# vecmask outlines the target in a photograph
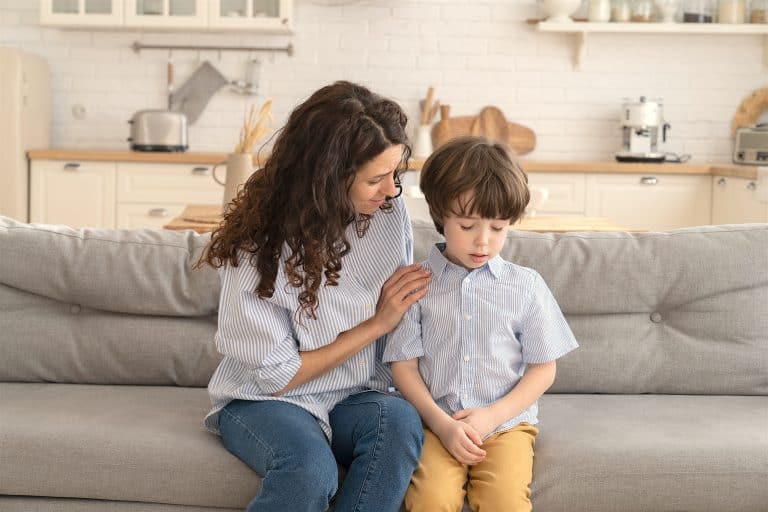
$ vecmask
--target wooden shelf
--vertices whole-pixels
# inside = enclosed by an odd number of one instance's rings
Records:
[[[579,69],[584,58],[588,34],[595,33],[623,33],[646,34],[676,34],[725,35],[762,35],[764,40],[763,64],[768,68],[768,24],[730,24],[708,23],[650,23],[636,22],[620,23],[616,22],[600,23],[573,21],[573,23],[556,23],[544,21],[534,22],[540,32],[572,33],[578,36],[576,51],[574,58],[574,69]]]

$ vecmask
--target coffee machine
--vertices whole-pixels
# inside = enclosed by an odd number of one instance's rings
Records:
[[[671,126],[663,120],[661,100],[647,100],[645,96],[641,96],[639,102],[627,101],[622,106],[621,126],[623,135],[622,140],[622,150],[616,153],[616,159],[621,162],[661,162],[665,160],[666,154],[658,151],[659,135],[662,142],[666,142],[667,131]]]

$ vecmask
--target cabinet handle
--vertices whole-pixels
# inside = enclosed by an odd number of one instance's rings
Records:
[[[197,175],[204,175],[206,176],[210,174],[210,168],[208,167],[194,167],[192,170],[192,174]]]
[[[63,168],[67,171],[76,171],[80,169],[81,164],[76,162],[69,162],[65,164],[64,164]]]
[[[646,185],[654,185],[658,184],[658,180],[657,177],[653,176],[645,176],[640,179],[640,183]]]
[[[164,208],[154,208],[149,210],[148,215],[151,217],[167,217],[168,215],[168,210]]]
[[[721,177],[721,178],[718,179],[717,184],[717,185],[721,186],[725,186],[727,182],[726,179]]]
[[[751,191],[757,190],[756,189],[756,184],[754,181],[750,181],[747,185],[747,189]]]

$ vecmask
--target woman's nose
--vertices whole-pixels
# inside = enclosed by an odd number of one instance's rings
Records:
[[[386,196],[390,197],[394,197],[397,195],[398,191],[396,187],[395,181],[395,177],[393,176],[389,179],[382,180],[383,186],[383,192]]]

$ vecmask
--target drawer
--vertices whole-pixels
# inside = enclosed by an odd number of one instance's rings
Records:
[[[180,204],[140,203],[134,204],[121,204],[117,205],[116,222],[118,229],[130,229],[145,228],[160,229],[174,218],[181,215],[186,205]]]
[[[582,173],[532,173],[528,174],[529,186],[548,190],[548,198],[537,212],[542,213],[584,215],[586,210],[586,175]]]
[[[213,166],[208,164],[162,164],[140,163],[117,163],[117,203],[208,204],[218,204],[223,200],[223,187],[215,182],[212,176]],[[219,174],[223,176],[224,168],[218,170]]]

